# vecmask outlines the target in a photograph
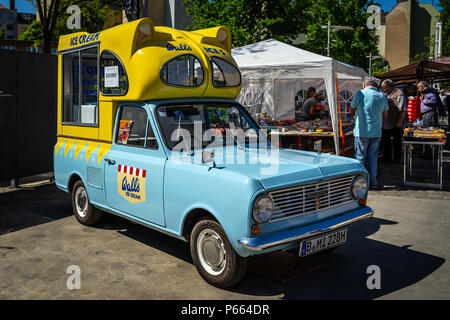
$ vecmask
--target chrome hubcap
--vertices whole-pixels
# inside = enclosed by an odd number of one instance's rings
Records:
[[[76,192],[75,197],[75,203],[77,214],[82,217],[85,217],[87,213],[88,201],[86,190],[83,187],[79,187]]]
[[[219,235],[214,231],[210,229],[204,229],[199,235],[197,242],[197,253],[200,261],[204,269],[209,273],[213,275],[217,275],[221,273],[224,269],[226,265],[226,253],[223,242]]]

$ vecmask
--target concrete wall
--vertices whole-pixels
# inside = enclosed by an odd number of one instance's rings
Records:
[[[386,51],[386,25],[382,25],[381,24],[380,29],[376,29],[375,33],[378,38],[378,44],[377,42],[378,51],[381,56],[385,57]]]
[[[439,11],[430,4],[418,4],[416,0],[398,0],[396,5],[386,17],[385,44],[385,57],[393,69],[408,65],[413,57],[418,54],[427,53],[429,57],[434,57],[435,26],[439,19]],[[382,43],[380,34],[379,50],[382,55]],[[382,32],[380,29],[377,34]]]
[[[182,30],[185,30],[192,20],[186,14],[185,8],[181,5],[184,0],[146,0],[146,10],[141,14],[149,18],[154,22],[155,26],[165,26],[174,28]],[[127,20],[124,11],[123,14],[123,23],[127,22]]]
[[[434,57],[434,44],[436,33],[436,25],[439,21],[439,17],[440,15],[438,10],[430,4],[419,4],[420,9],[422,14],[426,15],[426,20],[428,23],[427,25],[421,21],[417,23],[419,26],[423,26],[423,28],[426,33],[425,37],[430,37],[432,41],[431,46],[427,46],[423,47],[423,52],[429,52],[431,57]],[[422,40],[425,45],[424,39],[417,39],[418,42]],[[414,33],[413,36],[417,36]]]
[[[409,64],[411,41],[411,22],[412,0],[408,0],[406,1],[398,1],[397,5],[392,10],[386,17],[386,58],[393,70]]]
[[[168,26],[166,22],[166,0],[147,0],[147,11],[144,15],[148,17],[154,22],[155,26]]]
[[[186,15],[186,11],[184,6],[181,5],[184,0],[166,0],[166,20],[167,26],[177,29],[183,30],[187,29],[187,27],[191,22],[191,18]]]

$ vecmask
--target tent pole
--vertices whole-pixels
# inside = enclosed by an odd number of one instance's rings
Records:
[[[335,72],[335,78],[337,97],[337,103],[339,119],[339,126],[340,136],[342,140],[342,153],[341,151],[342,156],[345,156],[345,138],[343,134],[342,127],[341,111],[340,104],[340,98],[338,81],[337,72]]]

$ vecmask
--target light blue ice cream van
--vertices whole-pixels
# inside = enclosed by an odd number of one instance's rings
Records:
[[[347,225],[372,217],[373,211],[366,204],[368,188],[366,171],[356,160],[324,154],[277,148],[270,143],[258,125],[241,105],[234,100],[240,89],[240,75],[232,56],[228,29],[221,27],[198,31],[194,34],[155,26],[147,18],[100,32],[94,37],[80,33],[60,40],[59,65],[58,138],[54,154],[55,181],[58,188],[71,193],[73,210],[78,221],[85,225],[95,225],[103,212],[115,214],[190,243],[192,259],[201,276],[211,284],[224,288],[237,283],[245,274],[248,257],[273,251],[297,249],[301,257],[342,245],[347,239]],[[132,39],[129,44],[132,54],[120,54],[127,46],[116,48],[117,42],[109,40],[124,27]],[[156,78],[139,68],[145,61],[153,61],[162,56]],[[84,39],[95,39],[87,44],[78,44]]]

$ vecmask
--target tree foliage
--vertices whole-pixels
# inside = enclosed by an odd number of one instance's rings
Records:
[[[222,25],[229,27],[231,34],[233,47],[237,47],[272,38],[289,43],[293,41],[299,33],[305,30],[308,15],[304,12],[311,1],[307,0],[298,1],[286,0],[271,1],[267,0],[186,0],[182,3],[186,8],[187,14],[192,17],[193,23],[189,30],[208,28]]]
[[[5,39],[6,38],[5,31],[4,29],[0,27],[0,40],[3,39]]]
[[[23,40],[34,41],[34,45],[35,47],[43,45],[42,44],[43,35],[42,32],[42,26],[40,22],[38,21],[33,21],[31,25],[27,28],[25,32],[21,33],[20,37],[19,35],[19,40]]]
[[[370,16],[367,12],[367,7],[376,3],[372,0],[315,0],[313,5],[310,9],[312,23],[308,25],[306,36],[308,41],[301,46],[305,49],[319,54],[326,55],[328,32],[327,28],[321,28],[327,25],[330,19],[332,26],[350,26],[354,30],[342,30],[331,33],[330,56],[338,60],[352,64],[366,69],[367,70],[369,66],[369,60],[367,57],[371,52],[373,56],[378,55],[377,40],[374,29],[367,28],[367,21]]]
[[[107,18],[108,5],[117,5],[121,2],[117,0],[26,0],[33,4],[37,9],[38,14],[40,18],[40,22],[32,24],[25,33],[22,40],[33,40],[37,43],[41,43],[43,47],[43,52],[49,53],[51,49],[50,41],[57,41],[60,35],[81,31],[85,31],[91,33],[102,30]],[[76,5],[80,7],[81,13],[81,29],[77,30],[71,30],[67,28],[66,22],[70,15],[66,9],[71,5]],[[36,29],[40,27],[40,32]],[[30,32],[27,31],[31,28]]]
[[[442,23],[442,56],[450,56],[450,1],[448,0],[440,0],[439,5],[442,9],[440,12],[440,20]]]
[[[85,0],[76,5],[80,6],[81,16],[81,29],[73,30],[67,28],[67,20],[71,14],[67,13],[67,8],[75,2],[72,0],[61,0],[61,9],[58,17],[52,39],[57,40],[61,35],[84,31],[90,33],[94,33],[102,30],[107,18],[108,6],[101,0]]]

